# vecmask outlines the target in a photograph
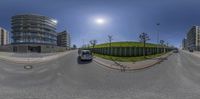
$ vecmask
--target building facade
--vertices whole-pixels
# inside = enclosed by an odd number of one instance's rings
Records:
[[[13,51],[16,52],[52,52],[56,46],[57,42],[56,31],[57,22],[55,19],[45,16],[33,14],[23,14],[21,15],[16,15],[12,17],[11,26],[12,24],[12,31],[13,37],[12,35],[13,41],[12,43],[13,47]]]
[[[185,50],[187,49],[187,39],[185,37],[182,41],[182,49]]]
[[[71,46],[71,38],[70,34],[66,31],[64,31],[57,34],[57,45],[62,47],[66,47],[67,50],[70,50]]]
[[[9,32],[3,28],[0,27],[0,46],[7,45],[9,44]]]
[[[191,49],[195,50],[200,51],[200,26],[193,26],[189,31],[187,34],[187,49]]]

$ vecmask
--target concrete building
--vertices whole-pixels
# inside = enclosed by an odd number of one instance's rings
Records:
[[[71,44],[71,38],[70,34],[66,31],[64,31],[57,34],[57,45],[62,47],[66,47],[67,50],[70,50]]]
[[[187,34],[187,47],[188,49],[192,49],[195,50],[200,51],[200,26],[193,26],[189,31]]]
[[[8,45],[9,43],[9,32],[3,28],[0,27],[0,46]]]
[[[185,37],[182,41],[182,49],[185,50],[187,49],[187,39]]]
[[[59,48],[55,45],[57,45],[57,41],[56,28],[57,22],[55,19],[45,16],[33,14],[24,14],[22,15],[17,15],[12,17],[12,29],[13,37],[12,35],[13,40],[12,44],[13,46],[13,51],[16,52],[53,52]]]

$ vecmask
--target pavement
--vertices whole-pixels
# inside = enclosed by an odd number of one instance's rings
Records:
[[[73,50],[71,51],[62,52],[52,53],[20,53],[4,52],[0,52],[0,60],[3,60],[11,62],[20,63],[30,63],[28,64],[36,63],[45,62],[53,60],[66,55],[72,52],[73,52]]]
[[[73,52],[52,61],[36,64],[32,64],[33,69],[24,69],[24,64],[13,63],[5,61],[0,60],[0,99],[198,99],[200,96],[200,59],[195,56],[191,54],[180,51],[179,53],[175,53],[170,56],[164,61],[149,68],[133,71],[122,72],[110,69],[103,67],[95,62],[85,61],[80,61],[78,57],[77,52]],[[4,67],[16,67],[15,71],[9,72]],[[18,72],[23,70],[25,72]]]
[[[170,52],[166,54],[156,58],[148,59],[143,61],[133,62],[123,62],[107,60],[99,57],[94,57],[94,61],[99,64],[106,67],[113,69],[124,71],[137,70],[141,69],[148,68],[157,64],[163,61],[169,56],[173,53],[171,52]]]
[[[200,58],[200,52],[198,51],[190,52],[187,50],[181,50],[184,52],[190,54],[199,58]]]

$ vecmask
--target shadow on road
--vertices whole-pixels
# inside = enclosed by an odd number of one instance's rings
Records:
[[[88,64],[92,62],[93,61],[84,61],[80,59],[80,56],[78,56],[77,59],[77,63],[80,64]]]

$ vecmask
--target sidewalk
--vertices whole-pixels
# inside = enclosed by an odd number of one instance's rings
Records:
[[[200,58],[200,51],[188,52],[190,51],[184,50],[180,50],[185,53],[190,54],[192,55]]]
[[[18,63],[37,63],[49,61],[56,59],[60,57],[62,57],[72,52],[73,51],[67,51],[65,52],[49,53],[20,53],[4,52],[0,52],[0,60],[2,60]]]
[[[114,69],[124,71],[129,70],[127,71],[133,70],[137,70],[147,68],[155,65],[161,62],[166,59],[166,58],[172,54],[172,52],[170,52],[166,54],[156,58],[144,60],[145,61],[131,62],[124,62],[112,61],[97,57],[94,58],[94,61],[99,64],[103,66],[107,67],[111,69]]]

